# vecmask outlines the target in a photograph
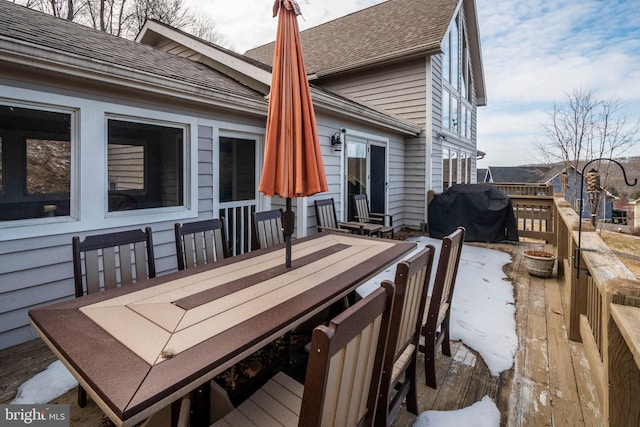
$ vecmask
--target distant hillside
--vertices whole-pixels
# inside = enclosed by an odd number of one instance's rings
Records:
[[[637,177],[638,183],[634,186],[626,186],[622,170],[615,163],[607,161],[602,161],[600,166],[601,178],[601,184],[609,190],[614,189],[613,194],[625,194],[631,199],[635,199],[640,198],[640,157],[628,157],[624,158],[619,158],[615,159],[624,167],[627,178],[632,184]],[[540,166],[562,167],[562,163],[558,163],[550,165],[523,165],[529,167]],[[598,170],[598,164],[595,162],[590,165],[588,169],[594,168]],[[581,170],[584,164],[582,161],[579,170]]]

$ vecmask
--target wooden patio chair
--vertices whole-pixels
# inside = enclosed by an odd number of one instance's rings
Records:
[[[300,426],[332,425],[341,426],[372,425],[382,369],[382,359],[387,339],[390,309],[393,300],[394,288],[393,283],[387,283],[334,318],[328,326],[321,325],[314,330],[304,386],[282,372],[278,373],[253,395],[213,426],[262,426],[267,425]]]
[[[283,229],[282,209],[271,210],[253,213],[252,220],[252,228],[253,232],[252,241],[252,248],[255,249],[266,248],[286,242]]]
[[[229,256],[229,252],[225,229],[224,218],[212,219],[186,223],[182,224],[177,223],[174,225],[176,252],[177,257],[178,269],[181,270],[215,262]]]
[[[390,426],[400,410],[402,403],[406,398],[406,408],[410,412],[418,416],[417,383],[417,357],[423,314],[428,293],[428,288],[435,250],[433,246],[429,245],[409,259],[398,263],[395,278],[396,294],[393,305],[387,347],[385,353],[382,377],[375,421],[375,426]],[[382,285],[388,285],[391,281],[385,280]]]
[[[146,227],[144,231],[140,230],[133,230],[89,236],[81,241],[79,236],[74,236],[72,240],[73,262],[75,290],[76,297],[138,282],[156,276],[151,227]],[[86,406],[86,391],[78,385],[78,405],[82,407]]]
[[[340,222],[338,222],[333,198],[328,198],[326,199],[314,200],[314,204],[317,226],[318,231],[334,231],[346,233],[350,233],[350,230],[344,228],[340,228]]]
[[[353,197],[353,204],[355,213],[355,217],[359,222],[383,225],[378,234],[382,237],[389,235],[393,238],[394,234],[393,219],[392,215],[381,213],[374,213],[370,212],[368,198],[366,194],[355,194]],[[386,221],[387,217],[389,225],[386,225]]]
[[[445,237],[443,241],[435,275],[434,285],[431,294],[426,303],[427,308],[424,312],[423,324],[421,333],[425,338],[425,344],[419,348],[425,354],[425,370],[426,384],[432,388],[436,389],[435,357],[437,348],[441,345],[443,354],[451,357],[450,342],[450,315],[451,305],[465,234],[465,228],[459,226],[457,230]]]

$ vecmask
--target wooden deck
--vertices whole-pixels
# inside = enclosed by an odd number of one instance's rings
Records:
[[[433,390],[423,385],[419,390],[420,410],[454,410],[469,406],[487,396],[493,399],[501,413],[501,426],[600,426],[604,424],[582,345],[568,340],[564,317],[565,307],[563,281],[556,278],[544,279],[529,276],[523,266],[521,253],[530,244],[521,243],[516,245],[482,245],[512,253],[515,262],[505,268],[507,275],[513,279],[517,305],[516,316],[519,345],[514,368],[498,377],[492,377],[480,356],[460,342],[452,343],[452,358],[439,355],[437,362],[438,390]],[[20,384],[48,366],[55,358],[41,341],[38,340],[0,352],[0,403],[8,403],[13,399]],[[97,426],[104,422],[100,411],[91,401],[85,409],[77,408],[75,388],[53,402],[70,404],[71,426]],[[402,410],[393,426],[411,426],[417,417]],[[419,384],[424,384],[424,371],[419,371],[421,376]]]

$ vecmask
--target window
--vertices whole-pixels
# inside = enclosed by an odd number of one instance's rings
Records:
[[[256,141],[252,139],[243,139],[227,137],[221,137],[219,142],[220,184],[219,188],[220,194],[220,202],[243,201],[256,199]]]
[[[471,66],[469,55],[469,48],[461,17],[457,16],[450,30],[444,38],[442,47],[444,54],[442,59],[443,92],[442,107],[443,111],[442,118],[442,127],[451,133],[466,139],[471,139],[472,116],[470,115],[472,95]]]
[[[451,128],[450,124],[451,120],[450,104],[451,96],[449,90],[445,88],[443,91],[442,106],[443,104],[442,121],[442,125],[444,129],[450,130]]]
[[[70,215],[71,163],[71,130],[72,114],[68,112],[61,112],[27,108],[11,105],[0,105],[0,221],[5,221]]]
[[[108,181],[108,212],[178,206],[184,206],[184,142],[185,128],[127,121],[115,119],[108,119],[108,150],[107,159]]]
[[[451,178],[450,155],[450,149],[445,147],[443,150],[443,167],[442,171],[443,175],[443,190],[448,189],[451,185]]]

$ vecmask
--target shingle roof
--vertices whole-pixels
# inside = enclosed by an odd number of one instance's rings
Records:
[[[305,64],[308,74],[326,74],[334,70],[355,68],[370,63],[383,61],[406,56],[412,53],[435,53],[440,51],[440,43],[445,34],[458,3],[458,0],[390,0],[301,32],[300,36],[303,48]],[[274,42],[248,51],[245,55],[270,65],[273,58]]]
[[[0,39],[11,39],[69,54],[101,64],[105,64],[172,79],[185,83],[256,99],[263,99],[262,95],[232,79],[224,74],[202,64],[161,51],[152,47],[121,38],[15,4],[8,1],[0,0]]]
[[[488,168],[493,183],[545,183],[548,179],[550,174],[554,169],[548,166],[529,166],[499,167],[491,166]]]

